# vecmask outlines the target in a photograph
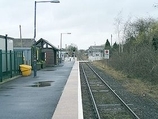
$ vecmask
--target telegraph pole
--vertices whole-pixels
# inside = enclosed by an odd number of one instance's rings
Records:
[[[21,44],[21,48],[23,46],[22,39],[22,34],[21,29],[21,25],[19,25],[20,36]]]
[[[111,35],[111,48],[112,46],[112,33]]]

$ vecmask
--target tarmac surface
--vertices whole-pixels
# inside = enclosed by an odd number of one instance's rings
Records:
[[[34,78],[33,75],[26,77],[20,77],[11,81],[7,82],[4,83],[0,85],[0,119],[51,119],[56,107],[61,95],[68,78],[70,74],[72,68],[74,64],[74,61],[67,61],[57,66],[53,67],[46,68],[37,72],[37,77]]]

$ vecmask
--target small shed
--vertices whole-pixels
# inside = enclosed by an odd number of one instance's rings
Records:
[[[104,46],[90,46],[88,50],[88,58],[90,61],[101,60],[104,58]]]
[[[40,61],[45,61],[45,64],[47,67],[56,65],[58,64],[59,54],[59,49],[54,46],[49,42],[46,40],[42,38],[40,39],[36,42],[36,47],[40,48],[39,49],[39,54],[40,54],[38,58],[37,56],[37,60],[39,61],[42,60]]]
[[[31,49],[34,42],[34,39],[30,38],[15,38],[14,37],[13,42],[14,51],[23,51],[23,55],[24,63],[25,64],[31,65]]]

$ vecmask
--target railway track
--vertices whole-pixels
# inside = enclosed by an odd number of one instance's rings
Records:
[[[119,96],[105,81],[88,63],[80,63],[81,80],[82,88],[82,92],[83,102],[84,118],[99,119],[140,119],[136,114],[129,106],[131,104],[126,104],[122,98],[120,97]]]

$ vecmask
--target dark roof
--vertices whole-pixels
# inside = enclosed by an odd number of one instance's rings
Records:
[[[103,51],[104,50],[104,46],[90,46],[88,50],[91,51]]]
[[[59,50],[59,49],[46,40],[42,38],[40,39],[36,42],[36,46],[38,47],[45,48],[50,48],[50,47],[55,50]],[[46,45],[46,47],[43,46]]]
[[[31,47],[33,45],[34,41],[34,39],[30,38],[21,38],[23,39],[18,38],[14,38],[13,41],[13,46],[16,47]]]

